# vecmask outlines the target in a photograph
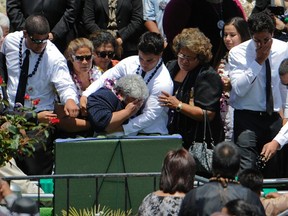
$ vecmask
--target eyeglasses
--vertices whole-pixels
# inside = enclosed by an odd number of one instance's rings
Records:
[[[190,62],[191,61],[195,60],[197,57],[196,56],[194,57],[188,56],[181,53],[177,53],[179,54],[177,55],[180,59],[184,60],[184,59]]]
[[[97,56],[102,58],[106,58],[107,55],[109,59],[112,59],[115,55],[115,53],[111,51],[103,51],[99,52],[96,52]]]
[[[80,56],[72,55],[73,60],[76,61],[81,61],[82,62],[85,58],[86,61],[90,61],[91,60],[93,56],[91,55],[86,55]]]
[[[37,45],[47,43],[48,40],[48,36],[47,39],[35,39],[31,36],[29,36],[30,40],[35,44],[39,44]]]

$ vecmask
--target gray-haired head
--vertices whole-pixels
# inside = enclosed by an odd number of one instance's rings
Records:
[[[8,17],[8,16],[3,13],[0,13],[0,25],[2,29],[4,37],[9,33],[10,25],[10,21]]]
[[[10,25],[10,21],[8,17],[8,16],[3,13],[0,13],[0,26],[3,27],[1,26],[9,27]]]
[[[145,100],[148,98],[149,94],[149,92],[146,84],[141,76],[134,74],[136,75],[127,75],[119,79],[116,83],[114,88],[116,91],[120,91],[124,94],[123,96],[127,97],[131,97],[135,99],[141,100]]]

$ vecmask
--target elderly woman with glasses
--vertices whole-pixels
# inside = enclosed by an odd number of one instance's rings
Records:
[[[70,42],[65,52],[65,57],[66,57],[71,76],[75,84],[77,89],[77,93],[79,98],[82,96],[82,92],[94,81],[98,79],[102,74],[100,70],[93,66],[93,58],[94,48],[92,43],[89,39],[85,38],[76,38]],[[63,110],[60,105],[56,105],[56,112],[60,118],[60,122],[58,126],[61,130],[68,132],[79,132],[89,130],[90,126],[89,122],[80,116],[77,118],[69,118],[63,114]]]
[[[120,61],[113,59],[115,58],[119,58],[121,51],[121,49],[116,42],[116,40],[111,33],[105,30],[99,30],[89,36],[89,38],[92,42],[94,47],[94,58],[93,60],[96,67],[100,70],[104,72],[117,64]]]
[[[210,122],[213,140],[217,143],[222,140],[223,133],[222,132],[223,128],[221,124],[220,113],[220,105],[219,101],[221,97],[222,90],[222,86],[221,78],[209,64],[212,57],[212,46],[209,39],[197,28],[186,28],[173,39],[173,49],[178,58],[167,63],[167,67],[170,73],[174,83],[174,96],[164,92],[159,96],[159,100],[162,105],[169,108],[170,115],[169,126],[168,124],[169,134],[178,133],[182,135],[183,139],[183,146],[188,150],[193,141],[202,142],[203,140],[203,110],[207,110],[207,115]],[[211,140],[210,133],[207,130],[206,135],[208,144]]]

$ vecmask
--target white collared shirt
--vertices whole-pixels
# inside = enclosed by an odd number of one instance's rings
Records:
[[[232,89],[230,93],[230,103],[233,108],[240,110],[266,111],[266,70],[265,62],[260,66],[256,61],[256,51],[255,42],[251,39],[231,49],[229,53],[229,76],[231,81]],[[285,117],[288,117],[288,105],[287,88],[281,84],[278,72],[279,66],[284,58],[288,58],[288,44],[282,41],[273,38],[273,41],[269,57],[271,72],[271,82],[274,106],[274,111],[277,112],[283,108]]]
[[[161,93],[161,91],[165,91],[172,95],[173,89],[173,82],[170,76],[169,72],[163,62],[155,75],[154,75],[147,85],[149,92],[149,96],[145,103],[144,109],[141,114],[134,118],[129,120],[129,124],[123,125],[125,135],[135,135],[138,133],[143,133],[152,134],[150,133],[168,134],[167,125],[168,117],[167,113],[168,109],[160,106],[158,101],[158,97]],[[140,64],[139,60],[139,56],[131,56],[120,61],[117,65],[112,68],[108,70],[97,80],[90,85],[82,94],[87,97],[94,92],[100,88],[104,85],[106,79],[118,79],[128,74],[136,74]],[[149,79],[150,75],[154,72],[155,68],[151,69],[153,70],[147,72],[144,78],[145,83]],[[159,60],[158,65],[161,60]],[[141,66],[140,69],[141,72]]]
[[[36,112],[44,110],[54,110],[54,102],[56,94],[55,88],[59,95],[61,102],[65,104],[68,99],[72,99],[78,104],[78,100],[75,85],[71,78],[65,57],[61,53],[53,43],[48,40],[45,50],[36,72],[32,77],[28,78],[26,89],[26,94],[29,94],[31,99],[40,99],[40,103],[36,107]],[[23,35],[23,31],[17,31],[7,35],[2,46],[2,51],[6,56],[6,62],[8,74],[7,92],[10,108],[14,108],[15,99],[19,81],[20,74],[19,55],[19,46],[20,40]],[[30,50],[29,65],[29,74],[31,74],[38,59],[39,55]],[[24,37],[22,45],[22,58],[25,59],[25,50],[27,49]],[[32,107],[31,101],[25,99],[24,106],[27,107]]]

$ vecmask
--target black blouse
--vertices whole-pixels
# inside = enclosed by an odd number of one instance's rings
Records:
[[[210,125],[214,142],[217,143],[223,141],[223,128],[220,116],[220,100],[223,88],[221,78],[215,71],[212,67],[204,65],[200,65],[193,70],[188,72],[183,82],[180,84],[175,83],[174,88],[174,94],[181,102],[189,104],[190,98],[193,97],[194,102],[195,106],[197,106],[203,109],[211,111],[216,112],[215,118],[210,122]],[[202,142],[203,138],[203,131],[204,129],[203,122],[199,122],[181,113],[175,112],[174,110],[170,110],[169,112],[171,118],[168,126],[170,134],[178,133],[182,135],[184,144],[182,145],[188,149],[191,145],[194,140]],[[171,76],[173,80],[180,69],[176,59],[167,63],[167,67],[170,72]],[[211,142],[211,138],[207,130],[206,134],[208,144]]]

